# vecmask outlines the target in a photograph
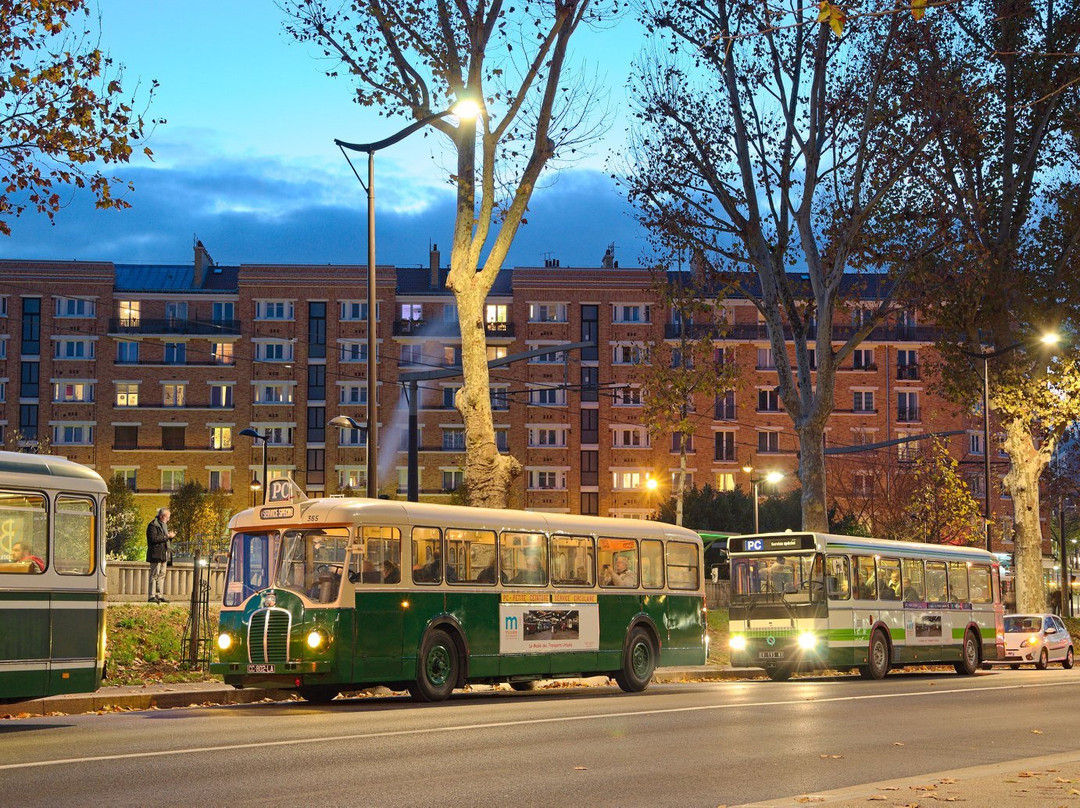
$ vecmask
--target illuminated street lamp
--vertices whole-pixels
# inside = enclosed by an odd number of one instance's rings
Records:
[[[753,521],[754,533],[760,532],[759,521],[759,484],[763,481],[775,486],[784,479],[784,474],[780,472],[774,471],[766,473],[764,478],[754,477],[755,469],[752,464],[743,465],[743,471],[751,475],[750,481],[752,485],[753,507],[754,520]]]
[[[370,474],[372,451],[372,446],[371,444],[372,436],[368,426],[359,422],[350,416],[346,415],[338,415],[329,421],[327,425],[341,429],[352,429],[367,433],[366,446],[367,457],[368,459],[367,465]],[[370,477],[366,489],[368,497],[374,498],[377,494],[371,493]]]
[[[252,493],[252,506],[257,505],[257,496],[262,487],[262,484],[254,471],[250,485],[250,489]]]
[[[344,154],[346,150],[362,152],[368,154],[368,173],[366,185],[357,172],[357,178],[367,193],[368,252],[367,292],[367,414],[368,446],[366,492],[369,499],[377,496],[377,456],[376,357],[376,291],[374,157],[375,152],[395,144],[429,124],[453,114],[463,120],[474,120],[480,111],[477,103],[463,98],[448,110],[429,115],[410,124],[394,135],[372,143],[351,143],[335,139],[335,143]]]

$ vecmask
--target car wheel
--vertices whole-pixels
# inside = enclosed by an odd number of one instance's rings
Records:
[[[1073,668],[1074,664],[1074,650],[1072,646],[1070,646],[1067,651],[1066,655],[1062,662],[1063,668],[1067,670]]]
[[[1046,670],[1049,663],[1048,652],[1045,647],[1041,650],[1039,658],[1035,666],[1039,670]]]

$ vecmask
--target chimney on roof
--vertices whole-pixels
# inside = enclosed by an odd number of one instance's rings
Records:
[[[429,253],[430,284],[431,288],[435,289],[439,288],[440,264],[440,253],[437,244],[432,244]]]
[[[205,276],[207,268],[215,266],[213,260],[201,241],[196,238],[194,249],[194,287],[198,289],[203,286]]]
[[[618,264],[614,257],[615,251],[615,243],[611,243],[607,248],[602,259],[602,268],[608,269],[617,268]]]

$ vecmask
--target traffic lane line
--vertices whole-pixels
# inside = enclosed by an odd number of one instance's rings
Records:
[[[262,749],[307,744],[349,742],[408,736],[420,736],[539,725],[620,719],[663,715],[710,712],[724,710],[756,709],[830,703],[922,698],[973,693],[1079,686],[1079,681],[1014,685],[967,687],[917,692],[868,694],[817,698],[800,698],[742,703],[634,710],[597,714],[562,716],[373,732],[327,735],[315,737],[160,750],[143,750],[138,752],[0,764],[0,771],[114,761],[141,758],[164,757]]]

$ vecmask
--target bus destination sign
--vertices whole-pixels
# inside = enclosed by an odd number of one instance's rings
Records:
[[[794,534],[790,535],[763,537],[733,537],[729,539],[729,552],[760,552],[764,553],[789,552],[814,549],[815,544],[813,535]]]
[[[281,519],[292,518],[294,515],[294,509],[291,505],[286,507],[269,507],[260,509],[260,519]]]

